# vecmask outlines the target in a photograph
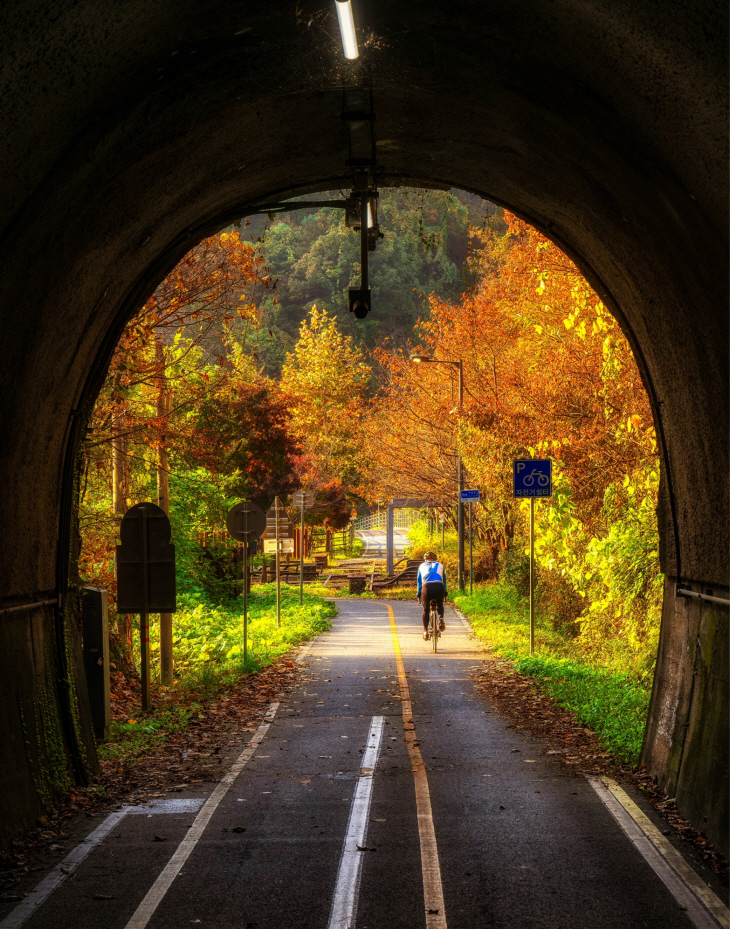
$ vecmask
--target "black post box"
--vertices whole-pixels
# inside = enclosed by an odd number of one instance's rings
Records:
[[[111,722],[110,697],[110,673],[108,611],[108,592],[104,589],[87,587],[83,589],[82,602],[83,657],[88,691],[95,733],[98,739],[108,738]]]

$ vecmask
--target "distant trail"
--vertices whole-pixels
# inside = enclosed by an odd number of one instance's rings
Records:
[[[387,540],[386,531],[381,529],[375,529],[371,530],[357,530],[355,535],[364,542],[365,547],[363,553],[364,556],[385,558],[387,555]],[[408,535],[400,530],[394,530],[394,546],[396,558],[402,558],[409,544]]]

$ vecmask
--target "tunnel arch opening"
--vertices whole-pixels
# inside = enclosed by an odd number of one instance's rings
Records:
[[[0,472],[11,489],[0,506],[0,522],[9,529],[0,564],[2,608],[49,600],[66,590],[74,447],[78,447],[82,405],[93,397],[125,320],[192,243],[267,197],[296,192],[307,178],[321,178],[310,190],[339,186],[345,142],[336,116],[343,82],[365,77],[375,88],[381,137],[394,143],[381,157],[386,176],[422,186],[448,177],[525,217],[570,255],[617,316],[629,337],[661,420],[673,493],[661,498],[662,558],[669,581],[648,764],[687,814],[726,844],[727,714],[726,686],[727,612],[674,599],[673,583],[680,577],[694,587],[728,593],[727,476],[726,147],[726,88],[725,7],[713,2],[661,9],[641,2],[610,11],[585,3],[498,4],[476,15],[469,5],[370,5],[375,38],[359,71],[346,70],[310,18],[298,16],[293,5],[255,11],[135,4],[114,20],[65,0],[52,19],[39,13],[31,41],[22,4],[8,6],[8,46],[18,66],[6,72],[8,144],[4,153],[2,239],[6,249],[0,296],[8,311],[0,415],[6,440],[0,449]],[[21,680],[29,719],[39,661],[28,644],[30,627],[40,639],[54,640],[50,610],[46,606],[2,630],[2,654],[20,656],[0,670]],[[39,807],[16,773],[30,783],[31,763],[21,750],[7,762],[10,831]],[[425,27],[403,30],[403,17]],[[20,746],[24,737],[17,719],[13,730]]]
[[[223,227],[224,229],[229,228],[229,224],[224,222]],[[317,193],[320,191],[310,191],[313,193]],[[215,227],[219,229],[220,229],[220,226]],[[135,308],[139,310],[139,306]],[[138,497],[133,498],[136,500],[137,498]],[[271,201],[267,201],[265,202],[269,202]],[[354,233],[350,233],[353,234],[354,236]]]

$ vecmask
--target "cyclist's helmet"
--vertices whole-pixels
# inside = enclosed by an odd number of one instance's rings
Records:
[[[436,553],[432,551],[427,551],[424,555],[424,560],[431,561],[436,561],[437,559]]]

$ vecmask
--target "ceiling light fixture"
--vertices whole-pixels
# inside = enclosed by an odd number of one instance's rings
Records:
[[[348,59],[356,59],[359,55],[354,21],[351,0],[335,0],[337,15],[342,39],[344,55]]]

